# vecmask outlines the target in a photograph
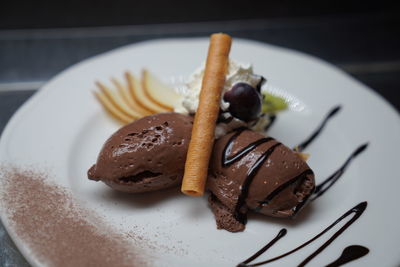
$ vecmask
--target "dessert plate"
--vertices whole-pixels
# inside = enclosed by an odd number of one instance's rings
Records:
[[[208,209],[206,198],[193,198],[182,195],[175,189],[143,195],[129,195],[116,193],[101,183],[96,183],[87,179],[87,170],[94,163],[103,142],[120,126],[104,112],[93,96],[94,80],[108,81],[111,76],[120,77],[126,69],[138,74],[142,68],[147,68],[164,81],[173,83],[188,75],[204,61],[208,47],[208,38],[194,39],[173,39],[149,41],[120,48],[84,61],[60,73],[36,93],[14,116],[5,129],[0,141],[0,162],[42,167],[50,171],[55,182],[69,188],[78,199],[104,217],[120,231],[140,234],[155,246],[149,252],[151,264],[158,266],[235,266],[249,257],[275,237],[282,228],[287,228],[287,234],[255,261],[260,261],[277,256],[300,245],[327,227],[347,211],[364,201],[368,203],[366,210],[353,224],[319,254],[309,262],[308,266],[323,266],[335,261],[347,246],[359,245],[369,249],[369,254],[351,262],[348,266],[397,266],[400,262],[400,235],[397,196],[400,185],[397,167],[400,148],[400,120],[397,112],[376,93],[331,65],[313,57],[289,50],[247,40],[235,39],[232,48],[231,57],[241,62],[253,63],[255,73],[263,75],[268,79],[266,89],[285,96],[290,101],[290,109],[282,113],[268,132],[291,148],[306,139],[334,106],[341,105],[341,110],[331,119],[318,137],[305,151],[311,154],[309,164],[315,172],[317,184],[321,182],[340,167],[357,147],[368,142],[368,148],[352,161],[341,178],[323,195],[309,205],[293,220],[274,219],[255,215],[250,216],[246,229],[243,233],[232,233],[222,230],[217,230],[212,212]],[[324,243],[347,222],[348,218],[314,242],[293,254],[271,263],[270,266],[289,266],[298,265]],[[5,220],[5,226],[29,262],[39,263],[10,224]]]

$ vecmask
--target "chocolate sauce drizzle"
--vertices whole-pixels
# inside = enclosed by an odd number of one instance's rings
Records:
[[[273,239],[262,248],[249,258],[236,266],[240,267],[253,266],[251,265],[246,265],[257,258],[261,255],[276,243],[276,242],[287,234],[287,231],[284,227],[283,230],[282,228],[274,239]]]
[[[249,192],[249,188],[252,182],[258,171],[265,161],[267,160],[277,147],[281,145],[281,143],[277,143],[273,145],[260,156],[251,168],[247,172],[246,178],[241,187],[241,191],[237,202],[235,208],[235,217],[240,223],[245,223],[247,219],[246,213],[241,210],[244,205]],[[234,155],[230,156],[234,143],[237,137],[244,131],[249,129],[243,127],[236,130],[235,134],[231,136],[228,142],[223,151],[222,164],[223,167],[226,167],[241,159],[244,156],[262,144],[266,143],[275,139],[270,137],[262,138],[250,144],[242,149]]]
[[[270,263],[290,255],[303,248],[319,238],[340,222],[349,216],[354,214],[352,218],[329,238],[326,242],[299,264],[298,266],[305,266],[328,246],[352,224],[358,219],[365,210],[367,206],[367,202],[361,202],[347,212],[321,232],[301,245],[285,253],[273,258],[257,263],[249,264],[265,252],[288,233],[286,229],[281,229],[275,238],[249,258],[238,265],[239,267],[250,266],[258,266]],[[281,143],[277,143],[273,145],[259,157],[254,165],[248,170],[246,178],[240,190],[241,190],[235,209],[235,216],[238,221],[245,223],[247,219],[246,212],[242,210],[249,192],[249,188],[259,169]],[[234,155],[230,155],[236,138],[248,128],[243,128],[236,129],[235,134],[231,136],[223,151],[222,166],[226,167],[239,160],[247,154],[262,144],[275,140],[270,137],[262,138],[250,144],[242,149]],[[316,187],[311,199],[314,200],[322,195],[333,185],[337,182],[354,158],[363,152],[368,146],[368,142],[357,148],[347,159],[341,167]],[[339,258],[326,266],[333,267],[339,266],[364,256],[369,253],[369,249],[359,245],[353,245],[345,248]],[[285,183],[281,185],[268,195],[264,200],[260,202],[256,209],[261,209],[263,205],[268,205],[270,201],[286,188],[306,176],[313,173],[310,168],[299,175],[289,180]],[[341,108],[341,105],[335,107],[330,111],[317,129],[311,134],[309,138],[296,147],[299,152],[307,148],[323,130],[327,123]],[[309,200],[306,199],[293,208],[295,214]],[[270,117],[271,121],[266,130],[274,123],[276,117]]]
[[[325,118],[317,129],[311,134],[309,138],[304,141],[296,147],[295,147],[299,153],[300,152],[307,148],[312,142],[322,131],[326,125],[329,120],[335,115],[337,114],[337,113],[341,108],[341,106],[339,105],[335,107],[326,115],[326,117]]]
[[[270,116],[269,114],[269,121],[268,125],[265,126],[264,131],[267,132],[272,126],[276,121],[277,116],[275,114],[271,114]]]
[[[318,234],[301,245],[285,253],[275,257],[258,263],[250,264],[249,263],[257,258],[265,252],[271,247],[280,239],[286,235],[287,231],[286,229],[282,229],[275,238],[249,258],[236,266],[242,267],[247,266],[258,266],[270,263],[288,256],[305,247],[322,236],[336,225],[349,216],[352,215],[354,216],[338,230],[323,244],[315,251],[299,264],[298,266],[304,266],[312,260],[326,248],[352,224],[362,215],[365,210],[367,206],[367,202],[362,202],[357,205],[345,213],[339,218],[334,222]],[[332,262],[329,266],[340,266],[340,265],[359,258],[367,254],[369,251],[367,248],[357,245],[347,247],[344,251],[342,255],[336,261]]]
[[[336,183],[338,179],[342,176],[344,172],[353,159],[361,153],[367,148],[368,144],[369,143],[365,143],[357,148],[349,157],[341,167],[330,176],[317,186],[313,195],[311,198],[311,201],[315,200],[326,192],[330,187]],[[329,120],[340,111],[341,107],[342,106],[338,105],[331,110],[326,116],[317,129],[311,134],[309,138],[294,148],[299,152],[300,152],[307,148],[323,130]]]
[[[246,223],[247,218],[246,211],[241,208],[245,206],[246,200],[248,196],[250,186],[259,169],[263,166],[264,162],[270,157],[277,147],[281,145],[281,143],[276,143],[266,150],[249,169],[245,179],[240,189],[241,190],[235,208],[235,218],[242,223]],[[242,132],[249,129],[242,127],[237,129],[235,133],[229,139],[223,151],[221,166],[226,167],[241,159],[243,157],[262,144],[275,140],[274,138],[268,137],[262,138],[251,143],[232,156],[231,154],[234,142]],[[313,174],[312,169],[307,169],[302,173],[282,184],[273,191],[262,201],[258,205],[255,210],[260,210],[263,206],[268,205],[270,201],[286,188],[297,182],[300,179],[304,179],[308,175]],[[293,208],[294,214],[296,214],[304,205],[308,201],[308,197]]]
[[[355,260],[364,256],[369,253],[369,249],[363,246],[357,245],[352,245],[347,247],[346,247],[339,258],[333,262],[327,265],[326,267],[337,267],[345,264],[351,261]]]
[[[368,147],[368,143],[365,143],[357,148],[347,159],[341,167],[330,176],[321,183],[317,185],[311,200],[312,201],[316,199],[325,193],[330,187],[336,183],[338,179],[342,176],[344,172],[353,159],[363,152]]]
[[[281,192],[286,188],[291,185],[297,182],[299,179],[304,178],[308,175],[312,175],[313,173],[314,172],[310,169],[308,169],[306,170],[297,176],[291,179],[278,187],[273,191],[262,201],[261,201],[256,209],[256,211],[262,207],[263,206],[269,204],[270,201]],[[306,201],[307,203],[307,199],[304,199],[304,201],[296,206],[294,208],[293,207],[295,214],[298,209],[299,211],[302,205],[303,206]],[[300,205],[301,204],[302,204],[301,206]]]
[[[272,137],[262,138],[252,143],[245,147],[234,155],[230,156],[234,143],[234,142],[237,138],[243,131],[248,130],[247,128],[243,127],[237,129],[236,130],[235,134],[231,136],[231,137],[228,141],[223,151],[222,164],[223,167],[227,167],[235,162],[239,160],[244,156],[260,145],[267,142],[274,140]]]

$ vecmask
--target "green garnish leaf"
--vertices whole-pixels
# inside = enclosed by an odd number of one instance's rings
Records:
[[[286,110],[288,107],[288,105],[284,98],[266,92],[262,92],[263,96],[262,112],[268,114],[274,114],[278,112],[279,111]]]

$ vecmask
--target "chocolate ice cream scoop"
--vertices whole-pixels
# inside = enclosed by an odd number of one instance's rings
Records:
[[[217,221],[217,226],[232,232],[244,230],[248,210],[250,210],[274,217],[293,217],[304,206],[315,188],[314,174],[306,162],[290,149],[274,139],[248,129],[241,128],[219,139],[215,143],[211,161],[207,187],[211,194],[209,201]]]
[[[123,127],[113,134],[105,143],[98,157],[96,164],[91,167],[88,172],[89,179],[98,181],[102,181],[114,189],[125,192],[136,193],[154,191],[174,186],[180,184],[183,175],[185,160],[191,135],[192,125],[192,117],[187,116],[176,113],[163,113],[145,117]]]

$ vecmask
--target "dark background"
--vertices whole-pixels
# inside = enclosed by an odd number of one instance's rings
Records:
[[[331,0],[295,1],[282,0],[278,1],[212,1],[208,0],[198,1],[181,1],[123,0],[117,1],[113,0],[59,1],[40,1],[2,1],[0,5],[0,27],[4,29],[27,28],[81,27],[96,26],[172,23],[231,20],[240,19],[279,18],[324,17],[375,14],[398,16],[396,1],[335,1]]]
[[[396,1],[246,1],[174,1],[128,0],[44,1],[7,1],[1,0],[0,8],[0,125],[4,126],[15,109],[48,80],[62,70],[84,59],[123,45],[156,38],[208,36],[212,32],[224,31],[236,37],[252,39],[301,51],[316,56],[334,64],[370,87],[387,99],[396,109],[400,111],[400,13]]]

